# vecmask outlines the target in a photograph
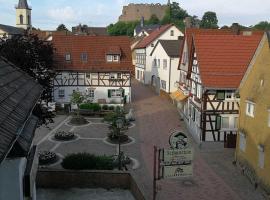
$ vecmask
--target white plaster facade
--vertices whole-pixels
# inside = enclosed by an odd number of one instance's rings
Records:
[[[161,81],[160,82],[160,89],[168,93],[171,93],[177,91],[178,87],[177,88],[176,82],[178,82],[179,78],[179,73],[180,75],[178,68],[179,61],[179,57],[170,57],[166,52],[161,44],[162,43],[158,43],[156,47],[152,53],[151,60],[152,58],[152,65],[150,73],[151,78],[151,82],[154,83],[156,79]]]
[[[147,46],[145,48],[137,49],[136,50],[136,57],[135,74],[135,78],[141,82],[145,84],[151,84],[151,80],[152,60],[151,55],[150,55],[158,41],[159,40],[178,40],[180,36],[183,36],[183,34],[176,26],[172,26],[169,28],[163,33],[153,41]],[[144,56],[143,61],[140,61],[140,57],[139,57],[142,53]]]

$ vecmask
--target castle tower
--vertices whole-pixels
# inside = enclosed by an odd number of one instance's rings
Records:
[[[170,0],[168,0],[168,1],[167,5],[170,6],[171,4]]]
[[[32,28],[31,15],[31,10],[32,10],[28,5],[27,0],[19,0],[19,2],[17,6],[16,7],[16,26],[19,28],[27,29],[31,29]]]

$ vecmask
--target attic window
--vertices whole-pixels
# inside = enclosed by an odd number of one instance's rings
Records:
[[[87,53],[82,53],[81,56],[81,61],[83,62],[87,62],[88,58],[88,57]]]
[[[65,56],[65,60],[67,61],[71,61],[71,54],[70,53],[66,53]]]
[[[107,55],[107,62],[119,62],[120,60],[120,55]]]
[[[170,32],[170,36],[174,36],[174,30],[171,30]]]

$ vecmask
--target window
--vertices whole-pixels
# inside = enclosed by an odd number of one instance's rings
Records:
[[[161,88],[164,90],[166,90],[166,81],[162,80],[161,81]]]
[[[110,75],[110,79],[116,79],[117,75],[116,73],[111,73]]]
[[[258,160],[258,164],[261,169],[265,168],[264,167],[264,161],[265,163],[264,159],[265,160],[264,150],[264,146],[263,145],[259,145],[258,148],[258,154],[259,152]]]
[[[82,53],[81,56],[81,61],[83,62],[87,62],[88,57],[87,54],[88,53]]]
[[[154,43],[151,43],[151,47],[154,47]]]
[[[221,125],[222,129],[229,129],[230,127],[230,123],[229,122],[230,118],[228,117],[221,117]]]
[[[112,62],[113,60],[113,59],[112,55],[107,55],[107,62]]]
[[[201,85],[197,84],[197,91],[196,95],[198,99],[201,99]]]
[[[31,19],[30,15],[27,16],[28,20],[28,25],[32,24],[31,23]]]
[[[65,90],[63,89],[59,89],[58,93],[58,97],[61,98],[65,97]]]
[[[119,56],[117,55],[113,55],[113,60],[114,62],[118,62],[119,60]]]
[[[66,53],[65,56],[65,60],[67,61],[71,61],[71,54],[70,53]]]
[[[138,81],[140,78],[140,72],[141,71],[137,70],[137,77]]]
[[[19,16],[20,24],[23,24],[23,15],[21,15]]]
[[[156,57],[153,61],[153,67],[157,67],[157,60]]]
[[[225,91],[217,91],[217,100],[224,100],[225,98]]]
[[[226,92],[225,98],[228,99],[232,99],[233,97],[233,93],[231,92]]]
[[[252,117],[254,117],[254,113],[255,105],[253,102],[247,101],[246,104],[246,115]]]
[[[122,78],[122,74],[121,73],[117,73],[117,79],[121,79]]]
[[[90,79],[91,75],[90,73],[86,73],[86,78],[89,79]]]
[[[192,120],[195,121],[196,115],[196,111],[194,107],[193,106],[192,115]]]
[[[174,30],[171,30],[170,33],[171,36],[174,36]]]
[[[88,89],[88,96],[92,98],[94,98],[95,92],[95,90],[93,89]]]
[[[166,70],[167,70],[167,59],[163,59],[163,69]]]
[[[112,89],[110,90],[109,88],[108,93],[108,97],[111,98],[120,97],[124,97],[125,91],[123,90],[116,89]]]
[[[243,152],[245,152],[246,148],[246,135],[244,133],[240,132],[239,135],[239,149]]]
[[[157,62],[157,66],[160,67],[160,59],[158,59]]]

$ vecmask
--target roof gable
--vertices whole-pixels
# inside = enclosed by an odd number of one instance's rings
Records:
[[[170,57],[175,57],[173,58],[179,57],[180,44],[181,45],[183,41],[184,40],[159,40],[157,44],[155,46],[150,55],[152,55],[157,48],[158,45],[160,44],[164,50],[166,54]]]
[[[262,38],[262,34],[256,34],[251,36],[235,35],[194,35],[193,37],[194,45],[201,77],[203,85],[210,88],[226,88],[235,89],[239,86],[240,82],[246,71],[248,66],[250,63]]]
[[[168,25],[164,25],[156,29],[152,32],[140,42],[137,44],[135,48],[137,49],[141,48],[145,48],[151,44],[151,43],[157,39],[170,28],[175,25],[171,24],[166,24]]]

